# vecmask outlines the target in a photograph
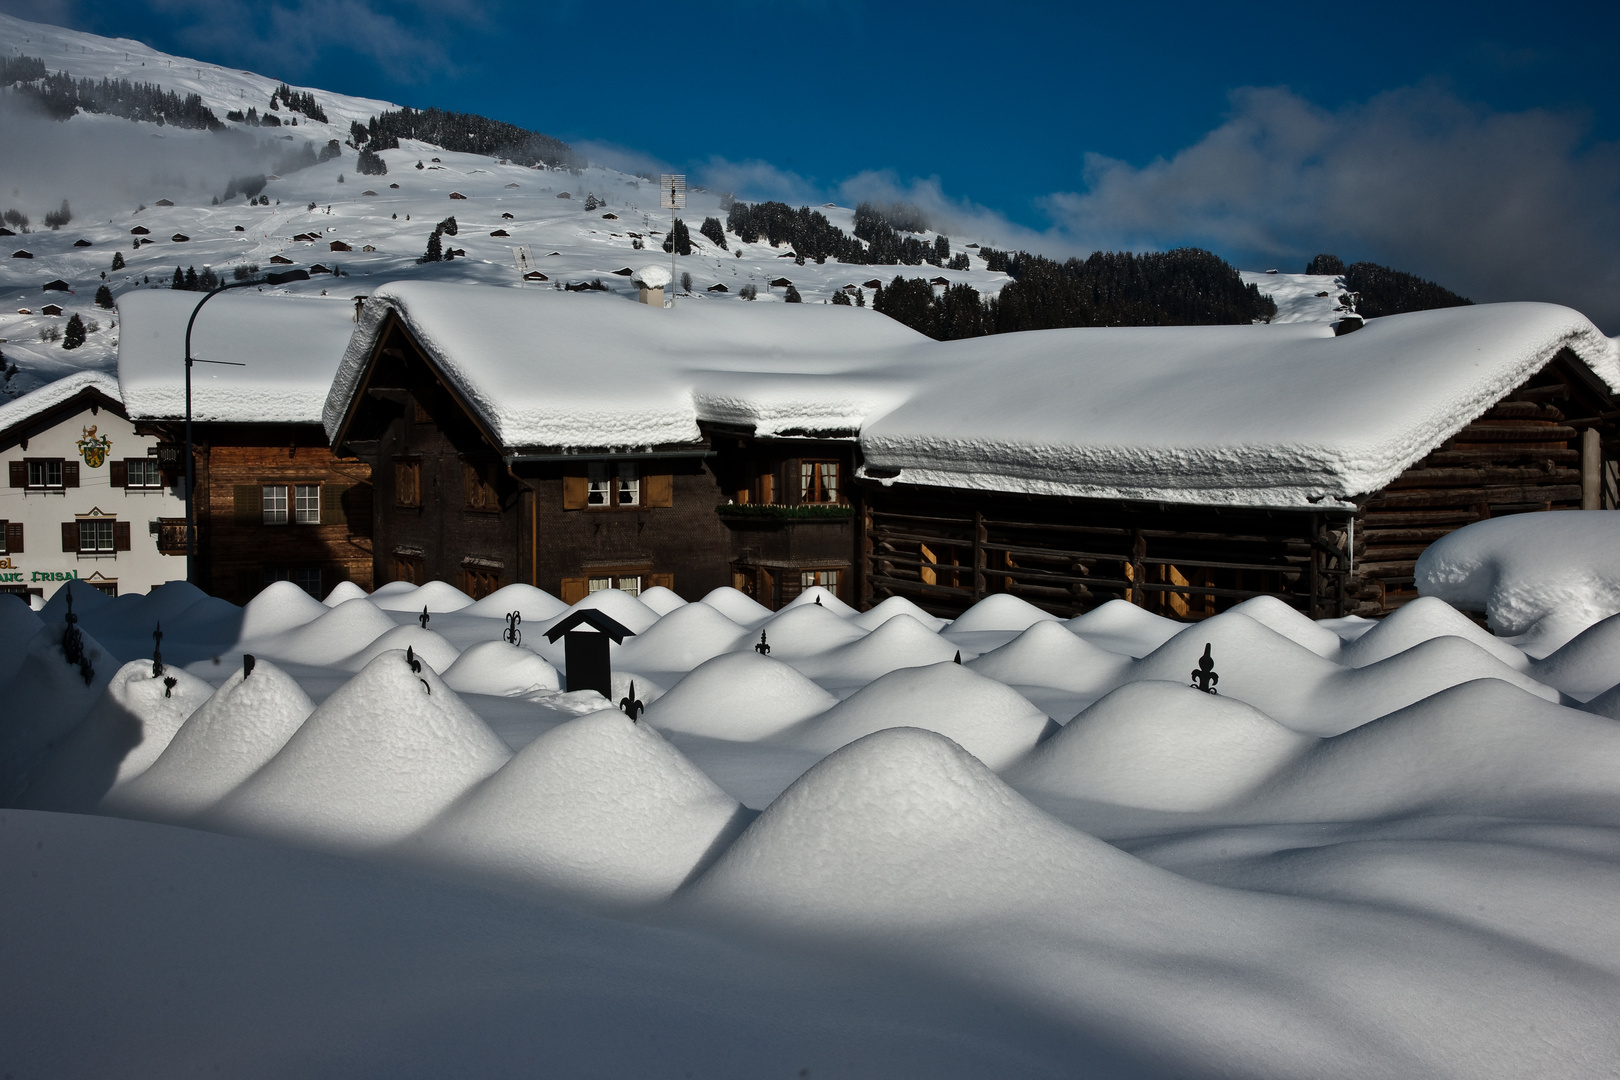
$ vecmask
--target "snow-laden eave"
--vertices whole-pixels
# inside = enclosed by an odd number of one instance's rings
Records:
[[[86,394],[92,401],[98,395],[122,414],[123,400],[117,380],[109,374],[101,372],[78,372],[54,381],[0,406],[0,439],[5,439],[20,428],[35,422]]]

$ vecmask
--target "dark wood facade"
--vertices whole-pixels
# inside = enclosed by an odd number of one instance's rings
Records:
[[[1276,595],[1313,618],[1382,615],[1415,598],[1414,563],[1429,544],[1465,524],[1503,514],[1616,507],[1617,402],[1601,381],[1567,349],[1528,381],[1383,488],[1338,511],[1251,510],[1004,494],[862,483],[861,607],[901,595],[940,615],[955,616],[989,593],[1010,593],[1061,615],[1077,615],[1111,599],[1123,599],[1175,619],[1205,618],[1253,596]]]
[[[314,424],[194,423],[193,438],[196,456],[197,584],[213,595],[243,604],[274,580],[293,580],[313,595],[323,596],[342,581],[351,581],[369,591],[374,585],[371,533],[373,511],[370,467],[356,458],[333,455],[321,426]],[[176,422],[141,425],[166,439],[175,476],[183,474],[183,428]],[[161,542],[165,551],[185,552],[184,520],[165,521]]]

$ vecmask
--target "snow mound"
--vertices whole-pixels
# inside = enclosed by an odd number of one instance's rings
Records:
[[[661,729],[712,738],[742,741],[765,739],[822,713],[836,705],[838,700],[790,665],[751,651],[719,655],[695,668],[647,710],[646,721]]]
[[[1042,621],[1034,624],[1009,643],[967,663],[972,671],[1006,684],[1051,687],[1079,694],[1102,695],[1123,681],[1132,665],[1129,658],[1102,648],[1070,632],[1060,621]]]
[[[723,586],[710,591],[699,601],[716,609],[739,625],[748,626],[756,625],[772,617],[774,612],[740,591],[729,586]]]
[[[150,768],[109,793],[102,805],[115,813],[171,821],[182,821],[211,807],[276,755],[314,709],[313,703],[293,679],[270,662],[260,660],[248,678],[239,669],[185,721]]]
[[[349,600],[359,598],[366,598],[367,594],[364,589],[354,582],[346,580],[340,582],[333,588],[322,602],[327,608],[335,607]]]
[[[818,606],[826,608],[843,619],[856,615],[856,609],[838,598],[835,594],[821,586],[813,586],[802,591],[795,599],[785,606],[783,610],[805,606]]]
[[[1583,628],[1620,611],[1620,511],[1586,511],[1561,513],[1519,514],[1476,522],[1443,537],[1423,552],[1416,565],[1416,586],[1423,595],[1437,597],[1460,609],[1486,612],[1490,628],[1503,635],[1522,635],[1539,626],[1537,636],[1567,640]]]
[[[171,581],[156,587],[146,594],[128,593],[115,598],[111,603],[84,614],[87,627],[93,627],[98,636],[106,637],[115,634],[132,634],[143,637],[149,636],[159,622],[167,622],[171,633],[184,623],[184,615],[200,604],[206,604],[204,611],[224,605],[229,610],[235,607],[210,596],[194,585],[184,581]]]
[[[12,603],[0,597],[0,685],[13,676],[27,656],[28,643],[45,625],[42,619],[23,602]]]
[[[812,657],[849,644],[865,637],[867,632],[824,607],[811,605],[784,609],[763,625],[750,628],[764,633],[773,657],[790,661]],[[758,643],[761,638],[754,634],[751,641]]]
[[[1551,703],[1497,679],[1483,679],[1450,688],[1385,717],[1317,745],[1282,774],[1244,813],[1252,819],[1303,822],[1343,821],[1411,815],[1464,814],[1620,825],[1620,726],[1608,719]]]
[[[398,625],[369,599],[356,598],[343,602],[312,622],[267,638],[242,642],[243,650],[285,661],[325,666],[338,657],[350,656]]]
[[[820,655],[790,661],[807,675],[847,685],[865,683],[895,670],[952,661],[959,652],[959,648],[907,614],[900,614],[860,639]]]
[[[437,672],[447,672],[460,656],[460,651],[449,641],[437,632],[412,624],[394,627],[371,642],[362,649],[333,665],[341,669],[357,672],[385,652],[412,649],[416,657],[424,660]]]
[[[961,747],[933,732],[905,727],[877,732],[823,759],[783,792],[685,893],[687,902],[718,914],[816,929],[912,930],[992,915],[999,920],[1025,905],[1083,912],[1087,891],[1074,886],[1132,868],[1147,870],[1121,851],[1062,825],[1038,811]]]
[[[570,607],[556,619],[547,620],[547,628],[567,615],[579,610],[592,609],[601,611],[638,635],[642,633],[658,621],[659,615],[636,598],[618,589],[605,589],[591,593]]]
[[[993,770],[1003,768],[1035,746],[1049,718],[1016,691],[949,661],[928,666],[902,669],[880,677],[828,711],[782,734],[782,742],[826,754],[879,730],[900,727],[920,728],[946,735]]]
[[[517,611],[526,622],[532,623],[552,620],[568,608],[561,600],[546,591],[525,583],[515,583],[503,587],[458,611],[462,615],[490,617],[504,620],[508,613]]]
[[[1070,631],[1110,651],[1137,658],[1144,657],[1184,630],[1186,625],[1153,613],[1123,600],[1112,600],[1091,611],[1069,620],[1065,624]]]
[[[100,699],[73,731],[50,754],[32,777],[22,803],[31,808],[82,812],[91,809],[108,791],[141,775],[156,761],[188,717],[207,701],[213,690],[208,684],[178,668],[170,668],[164,677],[154,679],[151,660],[127,662],[113,675]],[[172,687],[165,685],[168,678],[176,680]]]
[[[665,900],[696,869],[715,845],[730,836],[741,806],[652,730],[611,709],[574,719],[542,734],[404,846],[406,851],[554,889],[615,903],[644,904]]]
[[[687,604],[660,618],[642,634],[625,640],[618,650],[614,663],[639,670],[686,672],[713,657],[739,647],[750,632],[713,608],[703,604]]]
[[[71,732],[102,697],[118,664],[88,632],[83,634],[85,653],[93,664],[92,678],[87,685],[78,666],[67,664],[60,646],[67,625],[60,621],[47,621],[26,643],[23,658],[10,680],[0,687],[0,700],[7,704],[0,718],[0,805],[13,805],[42,758]]]
[[[1343,642],[1335,632],[1319,625],[1301,612],[1275,596],[1257,596],[1235,605],[1230,610],[1242,613],[1282,635],[1328,659],[1337,660]]]
[[[1517,671],[1528,671],[1530,664],[1524,653],[1511,644],[1489,633],[1444,601],[1434,597],[1420,597],[1392,612],[1354,640],[1344,645],[1338,658],[1340,663],[1353,667],[1360,667],[1390,657],[1430,639],[1445,636],[1460,637],[1475,644]]]
[[[678,608],[685,606],[689,603],[673,591],[663,586],[653,586],[642,591],[638,598],[647,606],[660,616],[668,615]]]
[[[1584,703],[1581,708],[1585,711],[1614,720],[1620,720],[1620,683],[1616,686]]]
[[[444,671],[442,676],[446,684],[458,692],[513,697],[544,690],[559,690],[561,686],[560,674],[550,663],[530,650],[498,640],[481,642],[466,649]]]
[[[1088,708],[1005,773],[1006,782],[1023,791],[1165,811],[1200,811],[1214,809],[1252,795],[1264,782],[1320,741],[1292,731],[1245,703],[1165,682],[1141,682],[1124,686]]]
[[[379,608],[388,611],[406,611],[421,612],[425,606],[430,614],[455,612],[473,605],[472,599],[459,589],[443,581],[434,580],[412,588],[408,591],[387,592],[388,585],[372,593],[371,601]]]
[[[499,768],[510,755],[504,744],[426,664],[418,674],[408,666],[404,652],[383,653],[323,702],[268,763],[216,806],[204,819],[225,829],[344,849],[365,849],[392,843],[421,828],[462,794]]]
[[[1581,701],[1587,701],[1620,683],[1620,614],[1609,617],[1589,627],[1545,659],[1532,663],[1531,674],[1539,681]]]
[[[1058,621],[1057,617],[1013,595],[999,593],[987,596],[975,603],[951,624],[952,631],[958,633],[989,631],[1024,631],[1038,621]]]
[[[81,580],[75,580],[67,583],[56,591],[40,610],[40,617],[47,623],[62,622],[67,612],[67,599],[71,594],[74,611],[82,622],[84,618],[114,603],[113,599]]]
[[[932,615],[911,601],[901,596],[891,596],[869,610],[850,617],[849,623],[868,631],[874,630],[889,620],[901,614],[907,615],[936,633],[950,625],[950,621]]]
[[[375,601],[384,598],[397,598],[409,595],[420,587],[410,581],[396,580],[376,587],[369,597]]]
[[[327,614],[331,608],[312,597],[299,586],[289,581],[278,581],[270,584],[244,606],[241,636],[243,640],[268,637],[308,624]],[[338,594],[335,588],[329,601]]]

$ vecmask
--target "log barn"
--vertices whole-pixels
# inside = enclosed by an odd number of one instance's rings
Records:
[[[321,424],[322,405],[354,328],[355,306],[351,300],[251,295],[236,291],[215,297],[201,310],[193,330],[192,353],[199,361],[192,370],[198,552],[194,582],[212,594],[242,604],[274,580],[291,580],[318,598],[344,580],[372,588],[370,468],[358,459],[333,454]],[[157,436],[165,477],[184,477],[184,333],[199,295],[167,290],[140,290],[120,297],[119,381],[127,411],[140,432]],[[168,544],[184,552],[184,518],[171,524]]]
[[[1383,614],[1414,598],[1414,562],[1428,544],[1466,523],[1501,514],[1615,507],[1619,369],[1614,342],[1569,308],[1528,303],[1455,308],[1374,319],[1342,337],[1325,325],[1071,329],[987,337],[939,345],[939,372],[898,408],[863,427],[861,606],[902,595],[941,615],[955,615],[988,593],[1012,593],[1058,614],[1073,615],[1118,597],[1176,619],[1200,619],[1256,595],[1275,595],[1313,617]]]

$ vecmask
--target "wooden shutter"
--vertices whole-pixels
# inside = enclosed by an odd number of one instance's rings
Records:
[[[237,525],[248,525],[262,523],[262,490],[260,485],[233,485],[233,519]]]
[[[321,524],[346,524],[348,519],[344,504],[344,498],[350,489],[348,485],[334,484],[322,484],[320,492]]]
[[[647,576],[649,587],[662,587],[673,590],[674,575],[669,573],[654,573]]]
[[[642,477],[644,504],[649,507],[673,507],[673,476],[669,474],[654,474]]]
[[[564,577],[561,583],[560,597],[565,604],[572,605],[586,598],[589,591],[587,577]]]
[[[77,552],[79,548],[79,529],[77,521],[62,522],[62,551],[67,552]]]
[[[113,523],[114,541],[114,551],[131,551],[131,527],[128,521],[118,520]]]
[[[568,510],[581,510],[586,508],[588,504],[589,483],[587,476],[563,476],[563,509]]]
[[[127,488],[127,462],[122,459],[109,461],[110,477],[110,483],[113,488]]]
[[[63,462],[63,483],[65,488],[76,488],[80,486],[80,469],[79,462],[75,460],[68,460]]]
[[[27,484],[27,466],[26,461],[14,460],[8,462],[9,484],[10,488],[25,488]]]
[[[13,522],[7,521],[5,525],[5,533],[6,549],[8,554],[19,554],[24,552],[24,524],[20,522]]]

